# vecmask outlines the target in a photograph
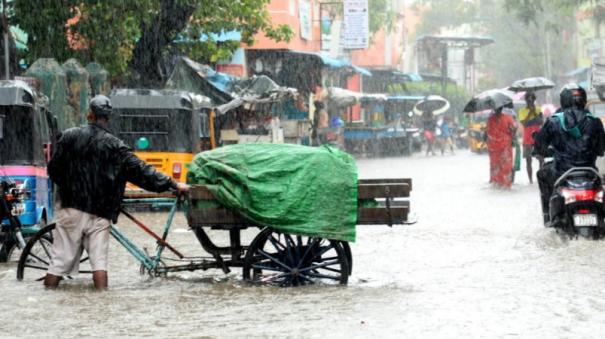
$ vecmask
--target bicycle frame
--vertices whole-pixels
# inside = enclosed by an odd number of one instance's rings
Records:
[[[154,256],[149,256],[146,251],[142,249],[135,244],[123,233],[119,229],[116,225],[111,225],[110,234],[136,259],[147,269],[150,270],[157,269],[161,260],[161,255],[166,247],[181,259],[185,257],[182,254],[165,241],[168,235],[179,203],[179,198],[175,198],[171,208],[161,237],[135,218],[129,213],[121,209],[121,213],[134,222],[138,226],[158,241],[158,245]]]

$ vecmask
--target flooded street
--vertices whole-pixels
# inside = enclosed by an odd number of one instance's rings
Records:
[[[601,241],[567,240],[542,226],[537,185],[528,183],[524,172],[518,172],[512,191],[500,191],[488,187],[488,157],[461,150],[457,155],[427,157],[418,154],[410,158],[365,159],[357,161],[361,178],[407,177],[413,178],[412,209],[419,221],[415,225],[390,228],[386,226],[358,226],[356,243],[352,245],[354,268],[347,287],[318,286],[298,288],[251,287],[242,282],[239,269],[226,276],[219,270],[171,275],[167,278],[140,277],[138,263],[112,239],[110,246],[110,290],[106,293],[92,293],[88,276],[64,285],[57,292],[45,291],[40,283],[26,283],[16,281],[16,264],[0,265],[1,312],[4,316],[0,336],[57,337],[114,337],[118,336],[197,337],[461,337],[594,337],[605,331],[605,292],[601,286],[605,259],[605,244]],[[179,215],[169,240],[180,250],[190,256],[204,256],[194,235],[188,230],[183,215]],[[128,223],[120,227],[140,243],[153,250],[153,241]],[[144,220],[161,229],[165,213],[140,213]],[[215,231],[211,235],[225,238],[226,234]],[[246,236],[254,236],[253,229]]]

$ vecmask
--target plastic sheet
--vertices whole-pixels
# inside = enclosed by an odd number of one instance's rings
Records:
[[[346,241],[355,241],[355,228],[357,220],[357,169],[353,158],[348,154],[327,146],[313,147],[285,144],[236,144],[197,154],[190,166],[187,179],[190,184],[205,184],[221,204],[235,210],[248,219],[259,225],[269,226],[283,232]]]

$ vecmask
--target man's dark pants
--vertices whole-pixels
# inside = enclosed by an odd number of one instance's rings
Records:
[[[554,162],[546,162],[537,172],[537,177],[540,191],[542,208],[543,216],[545,223],[549,221],[549,204],[550,198],[553,192],[555,181],[556,183],[557,177],[554,168]]]

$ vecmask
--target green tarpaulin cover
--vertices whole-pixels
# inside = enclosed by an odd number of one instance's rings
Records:
[[[357,169],[353,158],[348,154],[327,146],[313,147],[285,144],[236,144],[197,154],[190,165],[188,175],[188,183],[206,185],[220,203],[229,208],[237,210],[240,214],[257,224],[272,227],[280,231],[295,234],[347,241],[355,241],[355,229],[357,218]]]

